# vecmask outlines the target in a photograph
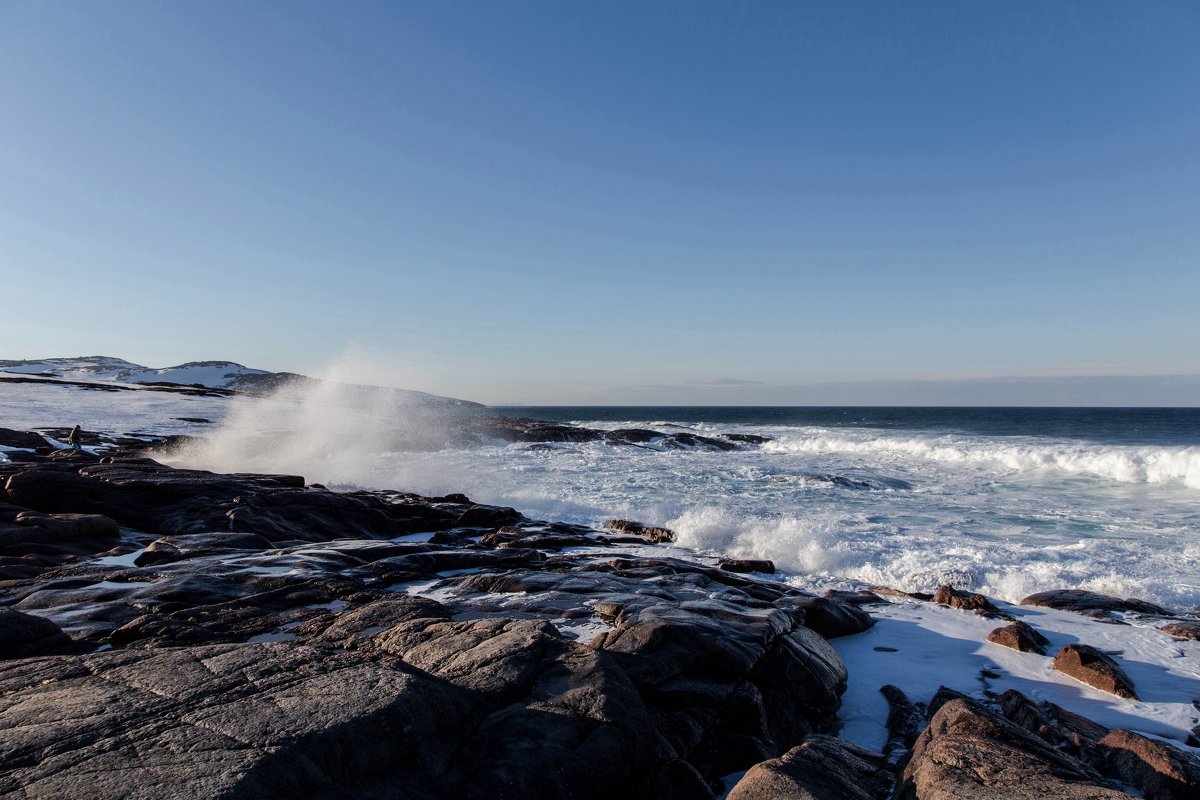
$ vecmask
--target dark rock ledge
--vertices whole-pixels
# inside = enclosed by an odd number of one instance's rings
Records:
[[[725,776],[745,772],[730,798],[1116,798],[1130,784],[1152,799],[1197,796],[1197,761],[1182,749],[1093,723],[1011,691],[988,707],[950,691],[916,704],[887,686],[894,730],[888,759],[834,738],[846,670],[826,639],[867,631],[874,621],[864,608],[884,600],[868,592],[812,597],[785,584],[660,555],[652,543],[671,539],[667,530],[619,520],[606,530],[527,519],[514,509],[476,504],[463,495],[427,497],[392,491],[333,493],[293,475],[228,475],[172,469],[149,459],[34,454],[0,465],[0,702],[0,798],[179,798],[714,798]],[[990,614],[975,596],[943,594],[942,601]]]
[[[698,563],[656,557],[650,542],[669,538],[663,530],[627,523],[614,532],[529,520],[513,509],[480,505],[461,495],[425,497],[396,492],[334,493],[285,475],[226,475],[170,468],[146,458],[100,459],[57,454],[0,464],[0,625],[6,660],[0,675],[0,797],[406,797],[712,797],[717,778],[789,752],[809,735],[833,733],[846,671],[825,637],[864,630],[871,617],[857,607]]]

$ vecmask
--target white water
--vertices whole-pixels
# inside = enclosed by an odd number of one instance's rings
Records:
[[[1093,444],[1076,440],[968,435],[931,435],[863,428],[707,425],[678,421],[577,422],[590,427],[653,427],[658,429],[755,433],[774,437],[762,447],[728,452],[656,450],[600,444],[568,444],[532,451],[519,444],[427,452],[391,452],[376,419],[365,425],[361,416],[332,413],[319,403],[305,410],[305,432],[264,448],[236,447],[247,425],[260,429],[279,412],[265,405],[229,414],[237,426],[206,450],[184,455],[183,462],[211,468],[296,472],[330,485],[402,488],[434,495],[461,490],[477,501],[513,506],[530,516],[596,525],[617,515],[675,529],[681,544],[704,553],[771,559],[796,582],[815,587],[874,583],[909,590],[932,590],[944,582],[1015,602],[1034,591],[1070,587],[1143,598],[1180,608],[1200,607],[1200,448]],[[871,488],[852,488],[829,481],[830,475],[865,483]]]

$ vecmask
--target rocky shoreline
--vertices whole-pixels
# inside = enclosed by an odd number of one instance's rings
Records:
[[[890,592],[832,592],[819,598],[763,576],[770,562],[699,563],[663,553],[671,532],[617,519],[604,529],[528,519],[516,509],[476,504],[463,495],[428,497],[393,491],[334,492],[291,475],[222,474],[171,468],[136,452],[145,442],[101,440],[114,455],[44,451],[31,433],[0,430],[0,444],[17,448],[0,469],[0,797],[185,798],[634,798],[874,798],[1111,797],[1188,798],[1200,794],[1200,762],[1190,750],[1126,730],[1111,730],[1060,707],[1011,690],[978,699],[946,689],[925,702],[887,685],[889,744],[879,754],[836,738],[847,669],[828,640],[864,633]],[[1087,614],[1099,624],[1120,624],[1123,614],[1143,615],[1174,637],[1197,638],[1197,621],[1142,602],[1066,590],[1032,596],[1024,602]],[[995,619],[990,642],[1032,654],[1046,651],[1046,638],[981,596],[944,586],[936,595],[903,595]],[[1080,642],[1060,648],[1054,668],[1120,698],[1139,692],[1114,656]],[[660,433],[600,432],[519,420],[498,433],[522,442],[571,441],[554,436],[602,436],[618,444],[665,444]],[[677,446],[735,447],[755,444],[708,437]]]

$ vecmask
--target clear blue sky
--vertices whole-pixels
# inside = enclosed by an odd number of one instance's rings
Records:
[[[805,385],[864,382],[862,402],[888,401],[878,381],[952,381],[995,377],[1140,376],[1200,374],[1200,2],[825,3],[509,2],[469,3],[0,2],[0,359],[106,353],[155,366],[211,357],[268,369],[313,372],[346,353],[379,362],[409,387],[494,402],[806,402]],[[1142,401],[1178,401],[1147,376]]]

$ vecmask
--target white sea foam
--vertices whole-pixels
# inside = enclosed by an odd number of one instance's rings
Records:
[[[853,433],[817,429],[802,434],[786,436],[764,445],[765,451],[786,453],[838,453],[879,455],[895,458],[916,458],[947,463],[986,462],[996,463],[1015,471],[1054,470],[1095,476],[1128,483],[1179,482],[1190,488],[1200,488],[1200,447],[1142,447],[1056,442],[1049,444],[1023,442],[1013,443],[992,438],[953,436],[896,436],[867,431]]]

